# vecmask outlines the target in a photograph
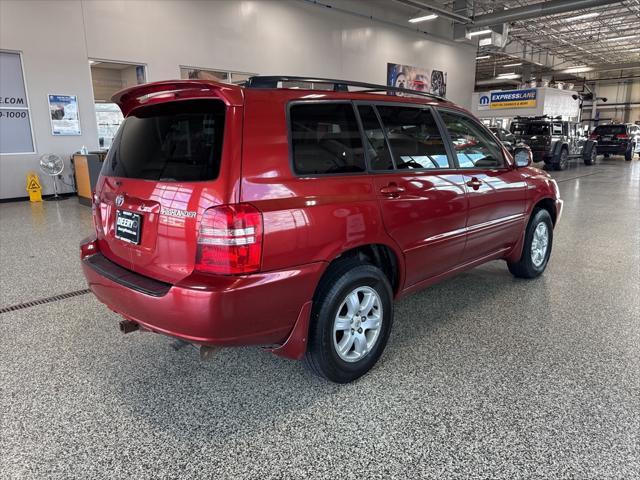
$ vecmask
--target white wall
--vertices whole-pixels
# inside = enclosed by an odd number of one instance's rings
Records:
[[[97,148],[97,131],[89,69],[82,25],[82,13],[79,2],[10,2],[0,1],[0,49],[22,51],[23,66],[35,140],[36,155],[0,155],[0,198],[26,197],[26,171],[38,170],[45,193],[52,193],[51,179],[39,172],[38,161],[39,155],[45,153],[57,153],[68,161],[70,154],[85,145],[90,148]],[[70,94],[78,96],[82,136],[52,136],[48,107],[47,94]],[[70,169],[66,169],[64,181],[70,184],[71,180],[68,176]],[[63,191],[71,190],[67,186]]]
[[[590,88],[595,89],[597,97],[603,97],[607,98],[608,102],[598,102],[597,107],[601,123],[609,123],[613,121],[634,123],[640,121],[640,79],[634,79],[615,83],[609,82],[598,82],[594,85],[590,83]],[[592,110],[590,102],[586,102],[583,112],[583,119],[590,119]],[[629,103],[632,105],[614,105],[620,103]]]
[[[307,75],[386,83],[386,63],[391,62],[444,70],[448,74],[447,97],[469,108],[475,77],[475,47],[425,35],[392,25],[295,0],[215,1],[76,0],[34,1],[2,0],[0,4],[0,48],[22,51],[38,153],[59,153],[67,157],[84,144],[90,149],[98,147],[88,58],[145,64],[148,81],[179,78],[179,65],[274,74]],[[79,96],[83,137],[53,137],[50,133],[46,97],[46,93],[75,94]],[[26,196],[23,184],[26,170],[37,168],[38,155],[0,156],[0,198]],[[384,9],[392,2],[374,1],[324,0],[341,9],[357,10],[366,14],[406,23],[406,17],[395,10]],[[449,21],[439,19],[419,27],[441,36],[452,36]]]

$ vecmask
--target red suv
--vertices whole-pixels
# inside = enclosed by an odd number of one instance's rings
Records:
[[[302,359],[319,375],[336,382],[350,382],[368,371],[382,354],[392,327],[394,300],[457,273],[495,259],[504,259],[513,275],[530,279],[544,272],[551,250],[554,228],[562,211],[556,183],[543,171],[530,167],[530,150],[517,150],[512,158],[495,136],[469,113],[444,99],[398,88],[335,80],[288,77],[253,77],[243,87],[206,81],[167,81],[133,87],[114,95],[126,118],[108,154],[93,199],[95,234],[81,243],[81,264],[90,287],[99,300],[126,319],[120,323],[124,332],[140,329],[161,333],[210,349],[214,346],[259,345],[287,358]]]

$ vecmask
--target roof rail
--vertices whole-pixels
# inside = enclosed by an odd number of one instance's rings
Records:
[[[366,89],[359,91],[364,93],[379,92],[391,92],[422,96],[437,99],[443,101],[448,101],[444,98],[427,92],[397,87],[356,81],[323,78],[292,76],[251,76],[244,85],[247,88],[260,88],[265,89],[278,88],[278,82],[303,82],[308,83],[333,84],[333,91],[340,92],[349,92],[348,87],[356,87]]]

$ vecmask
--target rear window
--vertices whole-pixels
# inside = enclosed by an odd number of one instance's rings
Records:
[[[595,128],[594,133],[598,135],[605,135],[626,134],[626,125],[602,125]]]
[[[330,174],[364,172],[366,170],[362,142],[353,106],[349,103],[306,103],[291,105],[290,113],[292,150],[294,169],[297,174]]]
[[[525,123],[512,123],[510,128],[511,132],[517,135],[550,135],[550,124],[545,122],[527,122]]]
[[[124,120],[110,149],[102,171],[102,175],[168,182],[175,181],[201,181],[215,179],[218,175],[220,167],[225,114],[224,104],[217,100],[188,100],[154,105],[137,109]]]

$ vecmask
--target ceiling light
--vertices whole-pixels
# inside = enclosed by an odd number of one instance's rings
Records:
[[[575,73],[581,73],[588,72],[593,70],[593,67],[585,66],[587,65],[581,65],[583,66],[578,66],[565,69],[560,72],[563,73],[570,74]]]
[[[582,20],[598,17],[601,14],[598,12],[591,12],[593,13],[589,13],[570,18],[571,21]]]
[[[470,32],[467,33],[467,36],[470,37],[485,35],[493,33],[492,32],[492,30],[488,29],[483,29],[485,30],[481,30]]]
[[[511,64],[507,64],[501,66],[504,68],[513,67],[521,66],[524,64],[522,63],[515,63]]]
[[[490,55],[481,55],[483,56],[478,56],[477,55],[476,60],[480,60],[492,58],[491,57]]]
[[[624,40],[631,39],[638,37],[638,35],[629,35],[627,36],[615,37],[611,38],[607,38],[602,40],[603,42],[618,41]]]
[[[429,15],[408,19],[409,23],[417,23],[425,21],[432,20],[438,18],[438,14],[427,14]]]
[[[500,75],[496,77],[496,80],[503,80],[516,79],[521,77],[521,75],[515,74],[510,74],[508,75]]]
[[[502,73],[498,74],[498,77],[509,76],[517,75],[516,72],[510,72],[508,73]]]

